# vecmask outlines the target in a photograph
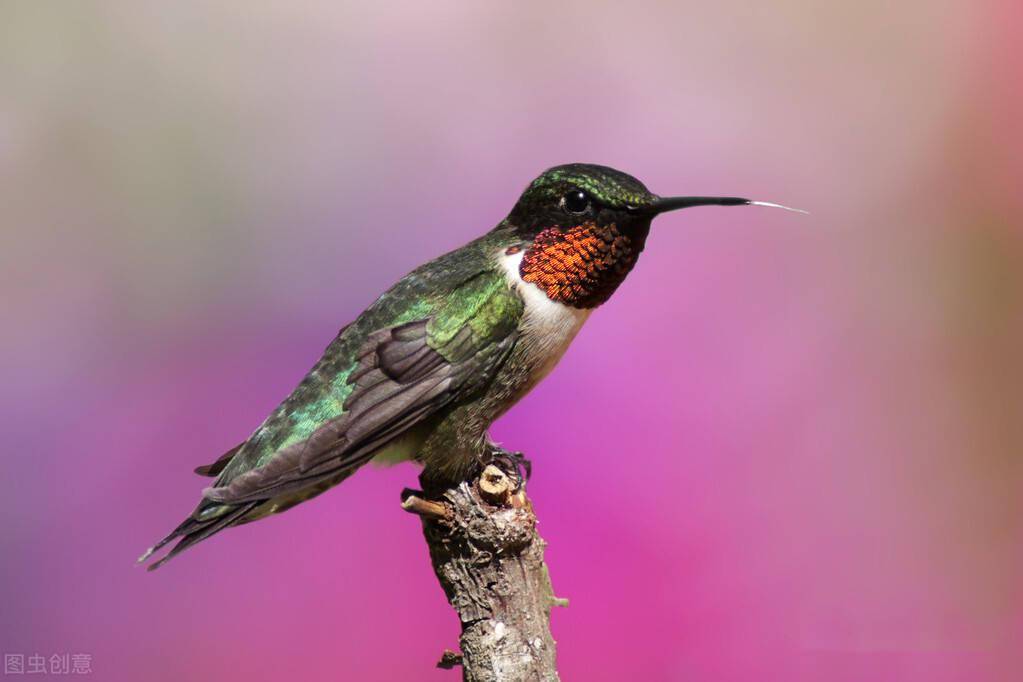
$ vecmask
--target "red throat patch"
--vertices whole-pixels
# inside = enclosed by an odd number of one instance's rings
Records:
[[[607,301],[634,266],[644,245],[646,234],[631,236],[619,231],[614,223],[601,227],[592,221],[566,230],[556,226],[546,229],[537,236],[523,257],[520,267],[520,274],[525,281],[535,284],[551,299],[577,308],[594,308]]]

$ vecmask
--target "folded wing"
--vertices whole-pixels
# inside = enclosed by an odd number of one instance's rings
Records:
[[[206,500],[222,504],[238,504],[277,497],[301,489],[365,463],[382,447],[399,435],[452,402],[470,398],[485,386],[513,346],[516,336],[510,328],[498,338],[478,334],[468,322],[442,343],[431,331],[433,317],[407,323],[371,334],[364,346],[349,380],[355,387],[345,402],[342,414],[319,427],[305,440],[280,449],[265,465],[240,474],[224,486],[204,490]]]

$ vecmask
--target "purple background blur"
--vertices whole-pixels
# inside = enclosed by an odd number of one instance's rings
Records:
[[[572,603],[552,616],[564,680],[1019,680],[1023,639],[1023,110],[1021,3],[967,0],[741,3],[408,3],[369,10],[354,3],[219,2],[5,2],[0,10],[0,211],[2,498],[0,647],[6,653],[90,653],[94,678],[106,680],[454,680],[458,674],[432,669],[443,648],[457,645],[458,625],[431,573],[418,522],[398,509],[399,490],[415,483],[415,468],[366,469],[342,487],[280,517],[224,533],[151,575],[133,567],[135,556],[190,512],[205,482],[190,472],[243,439],[299,380],[339,328],[407,270],[492,228],[538,171],[559,163],[588,160],[625,169],[662,194],[739,194],[809,209],[811,217],[765,209],[694,209],[658,219],[641,264],[612,301],[594,315],[554,375],[495,426],[494,436],[535,461],[532,485],[556,592]]]

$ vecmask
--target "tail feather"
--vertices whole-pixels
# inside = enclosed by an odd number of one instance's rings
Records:
[[[154,545],[150,547],[137,559],[137,563],[143,563],[148,559],[156,552],[176,538],[185,535],[189,532],[189,528],[200,524],[190,517]]]
[[[187,519],[173,531],[148,550],[138,559],[138,563],[143,563],[157,551],[176,538],[181,538],[166,555],[147,567],[148,572],[155,570],[185,550],[234,524],[259,505],[263,501],[254,501],[239,506],[226,513],[204,521],[198,521],[191,517]]]

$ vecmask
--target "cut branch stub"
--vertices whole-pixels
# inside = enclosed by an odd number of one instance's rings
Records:
[[[402,494],[402,501],[401,505],[404,510],[418,515],[425,518],[431,518],[437,520],[441,520],[449,518],[450,514],[450,510],[447,505],[441,502],[436,502],[424,499],[418,491],[414,491],[406,488]]]
[[[494,465],[488,465],[481,474],[478,483],[479,491],[484,500],[493,505],[501,506],[506,504],[514,488],[514,484],[508,475],[498,467]]]
[[[451,650],[445,650],[437,664],[437,667],[441,669],[453,669],[454,667],[462,665],[462,655]]]

